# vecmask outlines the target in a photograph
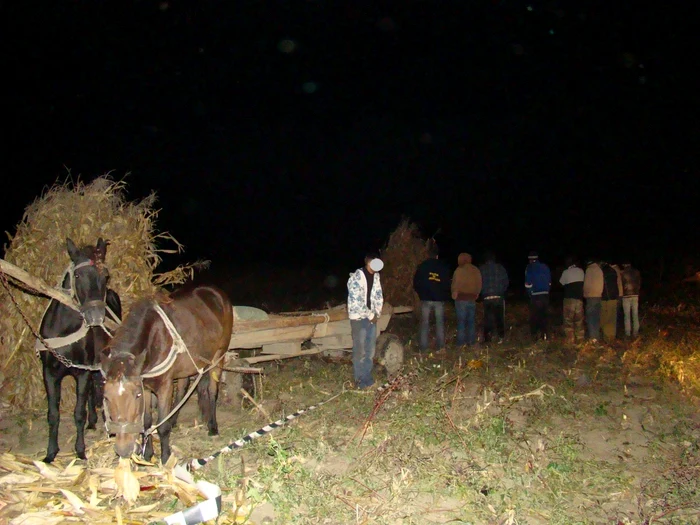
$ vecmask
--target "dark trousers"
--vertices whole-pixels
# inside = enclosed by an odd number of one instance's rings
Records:
[[[533,337],[546,336],[548,332],[549,302],[549,294],[542,294],[540,295],[533,295],[530,299],[530,332]]]
[[[484,341],[488,342],[492,339],[492,335],[495,331],[500,339],[505,337],[505,327],[504,312],[505,304],[503,298],[499,298],[495,299],[484,299]]]

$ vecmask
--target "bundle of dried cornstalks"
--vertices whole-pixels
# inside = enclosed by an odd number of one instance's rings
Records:
[[[155,193],[137,202],[129,202],[125,196],[126,182],[113,180],[108,176],[101,176],[89,183],[67,181],[54,185],[27,207],[14,235],[8,234],[10,244],[5,246],[4,259],[32,275],[57,286],[70,262],[66,249],[66,238],[70,237],[78,245],[95,243],[100,236],[108,241],[107,262],[110,269],[110,287],[120,294],[125,315],[135,298],[153,293],[166,285],[185,282],[202,263],[180,266],[167,273],[157,273],[162,253],[179,253],[184,248],[171,234],[156,231],[155,222],[158,213]],[[32,332],[4,288],[0,286],[0,401],[19,411],[45,407],[45,397],[40,364],[33,351],[34,339]],[[29,293],[19,287],[10,291],[33,328],[37,330],[48,302],[47,298]],[[75,397],[73,383],[65,380],[62,394],[63,406],[73,407]]]

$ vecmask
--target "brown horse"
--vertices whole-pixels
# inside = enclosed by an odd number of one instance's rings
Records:
[[[144,387],[156,395],[158,402],[158,432],[161,444],[161,462],[166,463],[171,453],[169,437],[172,426],[172,419],[162,420],[170,413],[174,380],[203,374],[197,386],[199,408],[203,418],[208,423],[209,435],[218,435],[216,405],[223,357],[229,346],[233,322],[232,305],[225,293],[215,287],[202,286],[189,289],[181,289],[170,295],[138,300],[133,306],[129,314],[102,355],[102,368],[105,374],[104,397],[107,431],[116,435],[115,450],[120,457],[128,457],[137,450],[137,436],[143,435],[144,457],[149,461],[153,454],[152,440],[147,432],[152,422],[150,407],[144,396]]]

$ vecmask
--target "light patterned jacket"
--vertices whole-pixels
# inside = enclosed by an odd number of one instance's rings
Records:
[[[383,296],[379,273],[374,273],[374,278],[370,301],[371,309],[367,307],[367,288],[368,284],[367,279],[362,269],[359,269],[351,274],[347,284],[348,292],[348,298],[347,305],[348,315],[351,320],[369,319],[371,320],[381,315],[383,304]]]

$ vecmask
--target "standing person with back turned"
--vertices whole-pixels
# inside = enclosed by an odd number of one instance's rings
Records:
[[[467,253],[461,253],[458,258],[458,266],[453,274],[451,287],[457,316],[457,346],[473,345],[477,342],[475,322],[476,301],[481,291],[482,283],[481,273],[477,267],[472,264],[472,256]]]
[[[603,274],[603,285],[601,309],[601,328],[603,336],[606,342],[610,343],[616,338],[617,316],[617,307],[620,295],[621,279],[618,278],[618,273],[611,265],[606,262],[602,262],[601,267]]]
[[[583,285],[585,276],[584,272],[578,265],[573,257],[567,257],[565,264],[568,268],[561,274],[560,283],[564,288],[563,313],[563,322],[565,337],[568,344],[582,343],[585,337],[584,322]]]
[[[375,382],[372,374],[377,335],[377,324],[383,308],[383,296],[379,273],[384,266],[382,260],[372,254],[365,257],[365,265],[351,274],[347,284],[348,294],[347,308],[350,321],[353,344],[353,365],[355,385],[360,389],[370,388]]]
[[[584,278],[583,293],[585,301],[585,315],[589,340],[595,343],[600,337],[600,333],[602,302],[602,296],[604,285],[604,280],[603,273],[600,264],[590,258],[587,263]]]
[[[624,324],[626,337],[630,337],[637,338],[639,330],[639,316],[638,312],[639,304],[639,297],[641,285],[641,275],[639,271],[629,263],[623,263],[621,274],[623,290],[622,302],[624,315]]]
[[[429,249],[429,257],[419,265],[414,275],[413,286],[420,300],[420,350],[424,352],[428,351],[429,345],[430,316],[431,312],[435,313],[436,336],[438,349],[438,353],[445,353],[445,345],[444,310],[445,303],[451,299],[451,273],[449,268],[439,257],[439,251],[436,242],[431,242]]]
[[[528,263],[525,273],[525,287],[528,293],[530,300],[530,329],[531,335],[535,340],[541,338],[546,340],[548,332],[549,302],[549,293],[551,285],[551,273],[549,267],[540,261],[537,252],[531,251],[528,256]]]
[[[509,285],[509,280],[507,272],[504,266],[496,261],[496,255],[492,252],[485,253],[485,263],[479,267],[482,278],[482,290],[481,294],[483,298],[484,310],[484,342],[487,343],[491,342],[493,332],[496,332],[498,336],[498,344],[502,343],[505,336],[505,295]]]

